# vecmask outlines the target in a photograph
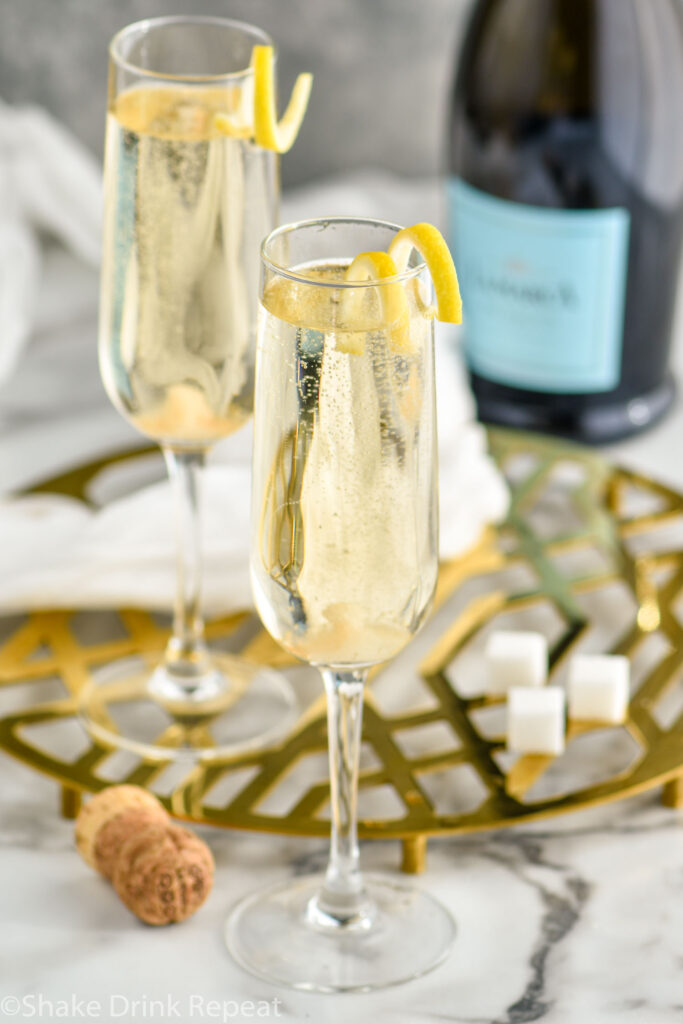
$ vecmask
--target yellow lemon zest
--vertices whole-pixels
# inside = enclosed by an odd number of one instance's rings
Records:
[[[429,223],[421,223],[405,228],[396,234],[389,248],[389,254],[393,257],[398,274],[406,270],[412,249],[417,249],[427,266],[433,281],[437,304],[437,316],[439,320],[458,324],[462,322],[462,302],[456,270],[448,246],[439,230]]]
[[[280,153],[286,153],[293,144],[299,132],[307,107],[311,91],[313,76],[308,73],[303,73],[298,76],[293,89],[289,103],[280,121],[278,123],[275,93],[274,62],[274,55],[272,46],[257,45],[253,48],[252,61],[254,72],[254,138],[258,146]]]
[[[384,280],[396,277],[398,273],[394,260],[387,252],[363,252],[356,257],[345,272],[345,283],[377,282],[376,290],[380,308],[381,328],[387,331],[392,347],[397,351],[408,351],[410,347],[410,313],[406,294],[401,282]],[[364,319],[361,308],[364,298],[364,288],[353,289],[343,288],[340,303],[340,321],[353,331],[353,324],[358,324],[358,331],[337,340],[337,350],[361,355],[364,349],[363,337],[366,332],[361,329]]]
[[[213,127],[220,133],[228,137],[239,139],[250,139],[253,135],[253,129],[251,125],[234,121],[225,113],[221,112],[215,114],[213,120]]]

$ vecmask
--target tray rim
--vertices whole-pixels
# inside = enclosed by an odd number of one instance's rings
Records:
[[[601,783],[586,786],[531,804],[509,804],[509,815],[490,818],[476,814],[489,801],[487,797],[471,814],[444,815],[433,813],[434,825],[405,827],[403,818],[359,821],[360,838],[400,839],[414,842],[440,835],[455,835],[512,826],[598,805],[637,795],[661,785],[667,786],[668,802],[674,789],[683,801],[683,733],[681,729],[679,757],[656,773],[639,779],[636,767],[647,762],[646,756],[624,771]],[[644,484],[669,498],[679,511],[683,508],[683,495],[666,484],[608,461],[602,454],[560,439],[494,428],[488,431],[492,445],[514,446],[521,443],[524,449],[532,454],[553,449],[597,467],[605,476],[607,492],[613,483]],[[202,814],[197,814],[197,804],[192,795],[193,778],[186,781],[171,794],[160,798],[174,816],[195,823],[272,834],[318,837],[329,835],[329,822],[325,819],[312,817],[305,825],[283,818],[253,815],[248,822],[226,819],[222,809],[202,807]],[[59,783],[74,805],[78,802],[75,793],[94,792],[113,783],[90,776],[85,779],[44,757],[29,754],[25,746],[17,742],[13,726],[35,708],[0,717],[0,749]],[[74,487],[84,488],[102,470],[114,464],[158,452],[157,446],[147,445],[116,450],[36,483],[22,492],[26,494],[59,493],[83,499],[82,495],[74,494]],[[443,564],[442,572],[461,572],[464,560],[485,565],[491,554],[491,529],[465,558]],[[670,512],[619,521],[619,534],[623,537],[636,525],[645,523],[653,528]],[[322,694],[305,713],[307,726],[324,721],[324,698]],[[209,624],[209,632],[214,633],[250,613],[239,612]],[[34,616],[61,616],[65,619],[84,610],[75,608],[27,613]],[[117,614],[150,615],[138,609],[109,609]],[[221,761],[221,766],[244,763],[244,757]],[[94,741],[94,747],[106,751],[99,760],[104,760],[110,753],[104,744]],[[297,663],[281,652],[281,665]],[[373,714],[371,689],[368,695],[368,716]],[[167,762],[159,762],[161,772],[166,768]],[[214,783],[210,782],[202,792],[207,793]],[[288,739],[300,732],[298,725]],[[60,703],[74,702],[73,696]],[[431,678],[439,680],[438,670]]]

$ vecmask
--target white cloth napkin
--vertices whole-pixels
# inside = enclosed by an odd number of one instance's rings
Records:
[[[65,497],[42,495],[0,500],[0,612],[34,608],[139,606],[162,610],[171,609],[175,595],[176,567],[173,502],[168,483],[163,481],[106,502],[95,511]],[[41,110],[15,111],[0,105],[0,315],[3,333],[0,376],[9,372],[27,336],[34,311],[39,318],[42,345],[49,344],[49,324],[36,297],[39,278],[39,232],[48,231],[88,264],[99,259],[100,171],[93,159]],[[455,330],[439,324],[437,338],[437,373],[441,508],[441,551],[443,558],[460,554],[476,541],[484,525],[501,520],[507,509],[507,489],[486,451],[486,435],[475,419],[474,406],[457,350]],[[203,479],[204,606],[208,615],[222,614],[251,604],[248,570],[250,472],[249,428],[219,447]],[[441,220],[441,186],[437,181],[408,182],[375,170],[303,188],[284,197],[282,221],[337,214],[377,216],[403,223]],[[63,333],[70,308],[82,319],[83,297],[63,295],[60,287],[58,318],[51,304],[52,319]],[[64,372],[64,381],[79,379],[79,352],[69,352],[74,366]],[[38,298],[51,294],[50,279],[41,281]],[[96,323],[92,327],[87,343],[95,344]],[[33,366],[32,390],[40,386]],[[72,393],[63,395],[66,406],[75,400]],[[43,430],[48,438],[51,424],[46,419]],[[83,411],[86,432],[88,410]]]
[[[0,347],[0,382],[9,376],[30,334],[40,281],[40,233],[46,233],[57,238],[82,259],[92,264],[99,263],[101,211],[101,171],[95,158],[45,111],[37,108],[14,109],[0,101],[0,321],[2,336]]]

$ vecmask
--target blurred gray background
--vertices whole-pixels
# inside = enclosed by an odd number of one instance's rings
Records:
[[[199,0],[20,0],[0,0],[0,99],[17,104],[38,103],[59,117],[99,156],[102,150],[106,90],[108,41],[117,30],[136,19],[171,13],[219,14],[253,22],[271,33],[280,50],[280,98],[286,99],[297,72],[307,70],[315,74],[311,105],[297,144],[283,162],[283,183],[291,185],[354,167],[380,166],[408,176],[437,172],[444,153],[445,119],[453,71],[454,50],[469,0]]]

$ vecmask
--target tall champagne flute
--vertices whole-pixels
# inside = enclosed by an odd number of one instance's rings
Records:
[[[178,540],[178,584],[173,633],[161,663],[153,669],[126,660],[106,667],[83,692],[79,710],[89,729],[109,743],[149,755],[168,757],[207,755],[267,738],[286,726],[293,706],[288,683],[277,674],[261,670],[236,657],[208,652],[200,610],[199,474],[209,447],[241,426],[251,415],[260,242],[276,222],[279,189],[277,156],[245,137],[252,120],[254,79],[250,61],[253,45],[271,43],[258,28],[217,17],[166,17],[139,22],[122,30],[111,42],[105,165],[105,207],[100,326],[100,365],[105,388],[113,404],[138,430],[160,443],[175,490]],[[225,114],[237,130],[228,138],[216,125],[216,115]]]
[[[357,784],[364,682],[370,667],[395,656],[419,629],[431,605],[437,578],[437,475],[431,287],[425,267],[415,255],[407,271],[389,282],[345,283],[345,268],[358,252],[386,250],[399,228],[383,222],[336,218],[298,223],[275,231],[262,245],[262,283],[257,352],[253,471],[251,569],[256,606],[271,635],[289,651],[320,669],[327,694],[331,809],[331,853],[325,877],[297,879],[246,899],[232,913],[225,932],[229,950],[241,965],[261,977],[303,989],[323,991],[364,990],[395,984],[421,974],[440,963],[450,947],[454,927],[447,911],[426,895],[388,878],[361,876],[356,831]],[[408,332],[385,319],[393,307],[385,289],[404,288],[409,314]]]

